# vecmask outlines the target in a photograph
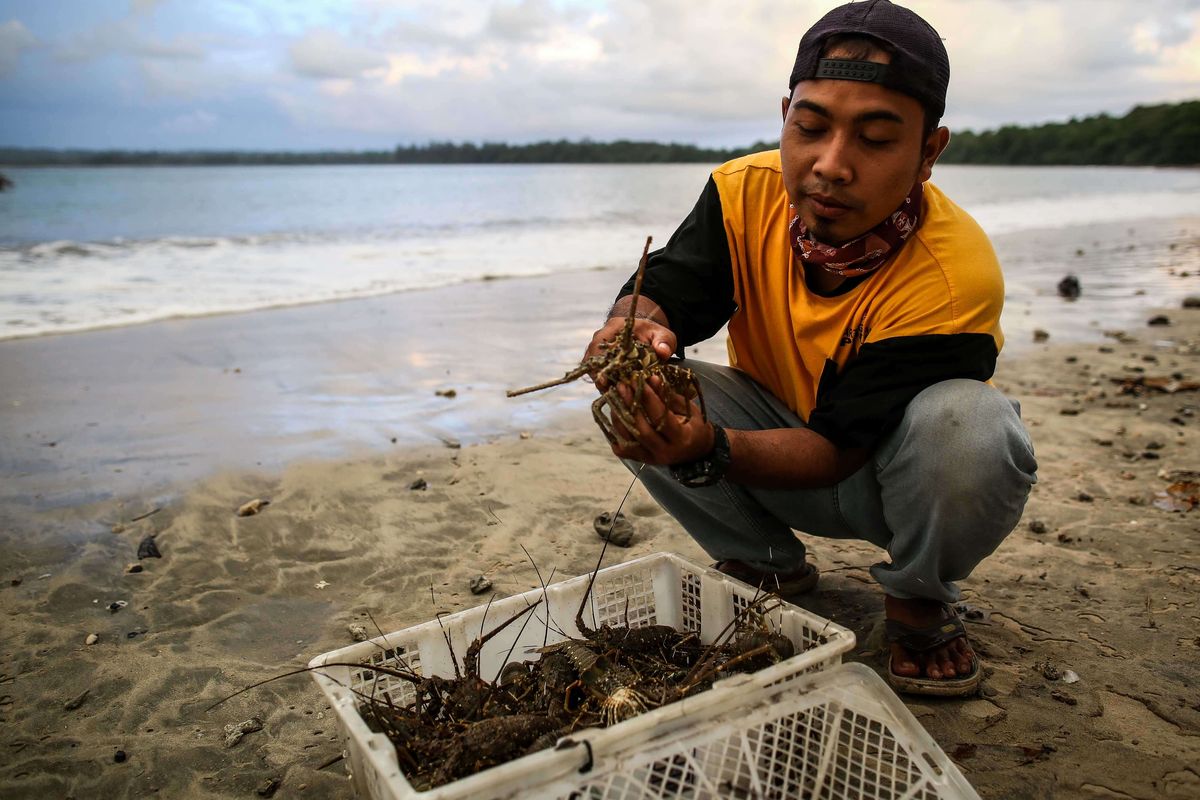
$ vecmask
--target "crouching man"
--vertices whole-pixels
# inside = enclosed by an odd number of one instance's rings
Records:
[[[803,35],[783,106],[780,148],[731,161],[713,171],[697,203],[664,248],[650,254],[634,334],[665,358],[728,327],[729,367],[686,360],[701,382],[709,418],[687,413],[686,401],[655,380],[644,394],[634,429],[616,425],[629,444],[614,444],[614,453],[636,469],[650,493],[716,561],[721,571],[785,595],[813,590],[819,578],[794,530],[815,536],[864,539],[886,550],[890,558],[870,570],[884,590],[891,685],[905,692],[969,695],[982,673],[952,604],[960,598],[957,586],[1016,527],[1037,472],[1032,446],[1015,405],[989,384],[1002,342],[1003,277],[991,244],[977,223],[928,180],[950,137],[940,124],[949,77],[948,57],[937,31],[915,13],[883,0],[868,0],[835,8]],[[631,303],[631,278],[586,353],[591,357],[620,330]]]

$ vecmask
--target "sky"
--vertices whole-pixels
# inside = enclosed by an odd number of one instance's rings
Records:
[[[434,140],[524,142],[564,138],[661,140],[730,147],[778,137],[780,97],[784,94],[800,36],[835,0],[218,0],[0,0],[0,146],[161,149],[379,149]],[[952,130],[1054,121],[1103,112],[1122,114],[1134,105],[1200,98],[1200,0],[912,0],[906,4],[930,21],[944,39],[952,66],[946,123]]]

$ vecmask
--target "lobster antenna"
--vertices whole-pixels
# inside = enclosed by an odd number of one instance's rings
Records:
[[[635,279],[635,284],[630,307],[621,336],[621,342],[630,342],[635,317],[641,293],[644,276],[648,259],[648,253],[653,237],[648,235],[638,267]]]
[[[595,579],[601,565],[617,520],[617,516],[621,511],[631,492],[638,480],[641,472],[646,466],[643,462],[638,468],[629,486],[626,490],[616,510],[613,514],[609,528],[596,565],[591,574],[576,615],[576,623],[582,634],[583,630],[582,622],[583,611],[591,594]],[[598,623],[593,610],[593,625]],[[647,248],[650,244],[648,239]]]

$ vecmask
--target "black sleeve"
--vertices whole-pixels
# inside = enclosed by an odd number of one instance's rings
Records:
[[[897,337],[864,345],[857,356],[838,375],[836,364],[828,360],[818,387],[817,402],[808,422],[809,427],[842,448],[872,447],[898,424],[911,400],[926,388],[944,380],[963,378],[985,381],[993,374],[998,353],[993,336],[981,333],[959,333]]]
[[[666,246],[649,254],[642,293],[662,307],[681,348],[712,337],[727,322],[734,312],[732,266],[718,189],[711,176],[695,206],[671,237]],[[636,272],[623,286],[618,297],[633,294]]]

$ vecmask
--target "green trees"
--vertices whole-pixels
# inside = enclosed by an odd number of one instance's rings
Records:
[[[431,142],[423,145],[401,145],[390,151],[319,151],[315,152],[247,151],[119,151],[0,148],[0,165],[27,166],[187,165],[329,164],[657,163],[686,162],[718,164],[741,155],[777,147],[777,141],[760,141],[746,148],[705,148],[688,144],[622,140],[607,142],[556,140],[528,144]],[[1120,118],[1105,114],[1030,127],[1007,126],[983,132],[955,131],[942,163],[1029,165],[1124,165],[1185,166],[1200,165],[1200,99],[1173,104],[1137,106]]]
[[[1181,166],[1200,165],[1200,101],[1189,101],[1184,103],[1137,106],[1122,117],[1115,118],[1106,114],[1025,128],[1010,126],[980,133],[968,131],[954,133],[941,163],[1036,165],[1126,165]]]

